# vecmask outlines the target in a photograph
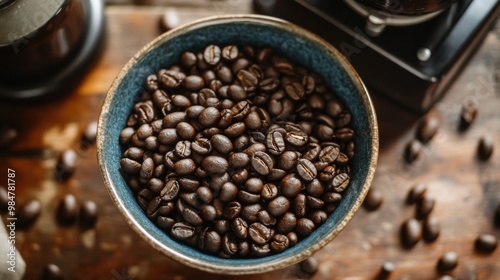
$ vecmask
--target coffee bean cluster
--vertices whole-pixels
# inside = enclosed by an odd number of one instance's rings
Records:
[[[282,251],[294,245],[324,222],[335,209],[350,180],[350,161],[354,155],[354,132],[350,126],[351,115],[344,106],[326,87],[320,76],[294,64],[271,49],[231,45],[225,46],[209,45],[200,52],[182,52],[178,64],[147,76],[142,97],[135,105],[119,138],[124,150],[120,165],[130,187],[135,193],[138,202],[149,218],[174,238],[221,257],[246,256],[259,257]]]

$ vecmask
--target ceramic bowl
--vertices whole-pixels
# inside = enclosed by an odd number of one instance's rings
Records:
[[[376,167],[378,152],[378,129],[375,112],[368,93],[359,76],[344,57],[331,45],[317,36],[291,23],[271,17],[251,15],[234,15],[213,17],[197,21],[163,34],[148,44],[129,61],[114,81],[105,98],[99,119],[97,144],[99,165],[106,188],[119,211],[134,231],[153,247],[167,256],[186,265],[209,272],[225,274],[250,274],[266,272],[286,267],[298,262],[310,256],[331,241],[346,226],[360,206],[370,186]],[[226,259],[204,253],[187,245],[175,241],[148,219],[136,201],[133,194],[120,172],[119,162],[122,154],[122,148],[119,143],[119,134],[125,126],[127,118],[139,96],[146,77],[151,73],[156,73],[157,69],[174,64],[184,50],[199,50],[212,43],[220,45],[231,44],[248,44],[256,46],[269,46],[280,51],[294,62],[321,74],[329,87],[345,104],[352,115],[352,126],[355,131],[355,140],[356,154],[351,163],[351,181],[338,207],[320,227],[296,245],[280,253],[260,258],[246,258]]]

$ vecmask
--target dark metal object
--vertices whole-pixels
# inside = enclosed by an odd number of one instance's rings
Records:
[[[419,112],[427,111],[444,93],[451,82],[482,40],[500,13],[500,0],[459,0],[436,17],[426,22],[410,26],[387,26],[384,32],[376,37],[369,36],[365,30],[366,20],[341,1],[311,0],[276,0],[274,7],[265,9],[271,14],[296,23],[314,32],[329,41],[348,58],[370,89],[388,96],[400,103]],[[258,12],[263,10],[259,8],[259,0],[254,0]]]
[[[51,0],[42,2],[34,0],[5,0],[0,3],[0,62],[0,98],[17,99],[35,98],[61,94],[69,92],[81,78],[93,61],[102,45],[104,30],[104,8],[101,0]]]

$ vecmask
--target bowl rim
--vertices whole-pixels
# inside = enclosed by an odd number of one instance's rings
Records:
[[[275,17],[249,14],[235,14],[233,15],[219,15],[207,17],[185,24],[162,34],[151,41],[138,51],[125,65],[114,80],[105,97],[98,120],[97,143],[97,155],[100,172],[107,190],[113,202],[129,225],[141,238],[161,253],[185,265],[215,274],[241,275],[263,273],[287,267],[303,260],[322,248],[336,237],[345,227],[360,207],[371,185],[377,164],[379,145],[379,130],[375,111],[368,91],[358,74],[347,59],[332,45],[320,37],[292,23]],[[159,45],[173,37],[189,32],[194,29],[215,25],[236,22],[248,22],[274,26],[302,36],[328,51],[346,72],[351,81],[359,93],[367,113],[371,137],[371,156],[368,170],[358,197],[341,222],[321,240],[305,250],[296,255],[287,256],[270,262],[238,266],[232,266],[208,262],[187,256],[170,248],[156,239],[135,220],[117,191],[109,173],[103,154],[103,144],[106,139],[103,127],[106,123],[105,117],[109,113],[110,105],[118,87],[131,68],[143,57]]]

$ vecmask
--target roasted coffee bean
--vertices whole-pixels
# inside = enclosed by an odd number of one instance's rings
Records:
[[[158,79],[156,75],[154,74],[150,74],[146,79],[146,81],[145,86],[147,90],[152,91],[156,91],[158,88]]]
[[[334,191],[339,192],[339,193],[344,191],[349,184],[350,180],[350,178],[348,174],[346,173],[339,173],[332,179],[332,183],[331,184]]]
[[[475,246],[476,250],[477,250],[484,253],[490,253],[494,251],[497,247],[498,242],[497,238],[493,235],[489,234],[480,234],[477,238],[475,242]]]
[[[152,158],[146,158],[142,163],[141,168],[139,172],[139,177],[145,179],[149,180],[152,177],[154,169],[154,163]]]
[[[64,278],[63,274],[61,270],[57,265],[50,263],[51,264],[47,264],[43,269],[40,278],[42,280],[63,280]]]
[[[318,177],[319,180],[325,182],[329,181],[333,179],[337,172],[336,171],[335,166],[327,166],[323,168]],[[318,169],[318,165],[316,165],[317,170]],[[329,189],[331,186],[330,184]]]
[[[291,212],[287,212],[281,216],[278,220],[276,228],[278,232],[282,233],[283,234],[287,234],[294,229],[297,225],[297,220],[296,216],[292,213]]]
[[[335,136],[335,130],[331,127],[324,124],[320,124],[316,126],[315,135],[320,139],[324,141],[328,141],[332,140]]]
[[[269,255],[271,252],[271,250],[268,244],[261,245],[253,244],[251,246],[251,252],[253,256],[258,257],[263,257]]]
[[[413,204],[418,202],[424,198],[426,194],[427,188],[426,184],[418,183],[412,187],[408,193],[406,201],[409,204]]]
[[[262,175],[266,175],[270,173],[273,168],[274,164],[272,157],[270,156],[266,153],[261,151],[256,151],[258,152],[253,153],[251,159],[251,164],[254,170],[258,173]]]
[[[249,164],[250,160],[250,157],[245,153],[239,152],[237,153],[232,153],[228,158],[228,162],[230,167],[239,168],[245,167]]]
[[[354,133],[352,129],[350,128],[340,128],[335,131],[335,139],[339,141],[340,142],[347,142],[352,140],[354,136]]]
[[[244,203],[249,204],[256,203],[260,201],[260,194],[254,194],[243,190],[239,190],[238,193],[237,198],[238,196],[238,200]]]
[[[291,198],[295,197],[302,189],[303,185],[301,181],[295,173],[291,173],[291,174],[286,175],[281,182],[280,189],[281,193],[286,197]]]
[[[337,128],[341,128],[346,126],[350,123],[352,116],[351,118],[351,114],[344,111],[336,119],[336,126]]]
[[[300,217],[304,217],[306,212],[307,207],[306,205],[307,201],[306,200],[306,196],[303,194],[299,194],[294,198],[293,205],[293,210],[296,216],[300,218]]]
[[[268,77],[270,78],[263,79],[263,80],[259,82],[259,90],[265,93],[271,93],[275,92],[278,88],[280,84],[280,80],[275,77]]]
[[[141,149],[136,147],[130,147],[123,153],[123,157],[131,159],[135,161],[141,161],[144,155],[144,150]]]
[[[244,88],[238,85],[230,85],[227,89],[227,93],[229,98],[230,98],[235,102],[239,102],[245,100],[247,97],[247,93]]]
[[[419,220],[424,218],[431,213],[433,209],[435,204],[435,200],[431,197],[426,195],[421,199],[417,202],[416,212],[416,216]]]
[[[270,215],[268,211],[264,210],[260,211],[257,213],[258,221],[266,226],[271,226],[276,224],[277,220],[276,218]]]
[[[298,161],[299,157],[298,153],[297,153],[293,151],[284,151],[279,157],[278,159],[277,166],[282,169],[286,171],[287,171],[291,170],[297,166]]]
[[[245,90],[245,91],[250,92],[254,91],[258,85],[259,80],[258,79],[252,72],[245,70],[239,70],[236,75],[238,80]]]
[[[242,122],[236,122],[231,125],[224,130],[224,134],[230,137],[237,137],[241,135],[245,132],[245,124]]]
[[[319,264],[316,258],[314,257],[310,257],[304,260],[305,261],[300,262],[300,266],[301,270],[307,274],[311,275],[316,273],[318,269],[319,265]]]
[[[390,261],[384,261],[377,276],[377,279],[386,279],[392,274],[395,269],[395,265],[394,262]]]
[[[77,220],[79,215],[79,207],[77,202],[75,196],[71,194],[66,194],[61,200],[58,206],[57,211],[57,219],[58,223],[65,226],[74,224]]]
[[[244,168],[236,171],[235,171],[231,177],[232,181],[237,184],[243,184],[248,178],[248,169]]]
[[[203,221],[196,211],[188,207],[187,207],[183,210],[185,211],[181,211],[181,214],[184,220],[189,224],[195,226],[201,226],[203,223]]]
[[[427,242],[431,242],[435,240],[439,237],[440,231],[440,226],[438,221],[435,217],[431,216],[427,216],[423,221],[422,223],[423,239]]]
[[[222,220],[217,220],[214,227],[217,232],[221,235],[223,235],[227,233],[231,230],[231,224],[229,221],[221,219]]]
[[[198,195],[199,199],[205,203],[209,203],[211,202],[213,198],[212,192],[209,187],[204,186],[197,188],[196,192]]]
[[[262,191],[263,187],[263,183],[261,179],[257,178],[251,178],[247,180],[244,185],[244,189],[249,192],[254,194],[259,193]]]
[[[206,47],[203,53],[203,57],[206,63],[210,65],[216,65],[220,61],[222,54],[222,52],[219,46],[215,45],[210,45]]]
[[[228,154],[232,152],[233,150],[233,145],[230,139],[224,135],[220,134],[214,134],[210,139],[211,144],[212,142],[212,147],[217,151],[223,154]]]
[[[31,200],[20,207],[18,214],[17,212],[18,224],[21,229],[26,229],[32,226],[36,221],[40,215],[42,210],[41,205],[41,203],[37,200]]]
[[[129,143],[133,134],[135,133],[135,130],[131,127],[126,127],[121,131],[119,136],[119,140],[122,145],[125,145]]]
[[[269,102],[268,106],[268,110],[271,115],[276,116],[280,116],[283,111],[283,105],[280,101],[273,99]]]
[[[284,137],[286,142],[292,145],[297,147],[301,147],[307,144],[309,140],[307,134],[306,134],[302,131],[290,131],[286,133],[285,137]]]
[[[200,155],[206,155],[212,151],[212,143],[206,138],[200,138],[192,142],[191,147],[192,150]]]
[[[252,204],[250,205],[244,206],[241,211],[241,215],[246,221],[251,222],[256,222],[258,219],[258,211],[259,213],[262,209],[262,206],[259,204]]]
[[[223,210],[222,214],[226,219],[231,220],[235,219],[240,213],[242,210],[242,205],[237,201],[232,201],[228,203],[227,203]]]
[[[314,197],[318,197],[322,196],[325,191],[325,188],[321,182],[317,179],[313,179],[312,181],[306,184],[306,193]]]
[[[282,196],[279,196],[270,201],[267,207],[267,211],[272,215],[276,217],[280,217],[282,215],[287,212],[290,207],[290,202],[286,197]]]
[[[212,231],[207,231],[207,232],[204,237],[204,242],[206,250],[212,253],[218,253],[221,249],[222,239],[217,231],[216,231],[210,230]]]
[[[201,125],[205,127],[209,127],[214,126],[218,123],[221,117],[220,112],[219,110],[214,107],[208,107],[200,113],[199,117],[198,115],[198,120]]]
[[[195,232],[195,228],[192,226],[188,224],[182,222],[178,222],[173,225],[171,229],[171,233],[173,237],[179,240],[186,240],[194,236]]]
[[[295,228],[295,231],[299,234],[304,236],[308,236],[315,228],[315,224],[309,219],[305,218],[301,218],[297,220],[297,224]]]
[[[248,226],[247,222],[243,219],[239,217],[233,220],[231,228],[235,236],[241,239],[243,239],[247,238],[248,232]]]
[[[78,156],[76,152],[72,149],[68,149],[64,151],[59,157],[57,163],[55,173],[57,180],[65,180],[69,178],[75,171],[78,164]],[[127,162],[123,164],[127,167],[122,166],[125,172],[134,174],[138,172],[140,168],[140,163],[138,168],[136,164],[127,160]]]
[[[267,243],[270,240],[272,236],[272,232],[269,228],[258,222],[254,222],[249,226],[248,230],[248,234],[250,237],[252,241],[259,245],[263,245]]]
[[[477,103],[470,101],[467,102],[462,104],[462,108],[460,114],[460,120],[459,129],[463,131],[470,127],[470,126],[475,120],[478,113]]]
[[[422,120],[417,128],[417,131],[416,135],[417,139],[421,141],[422,143],[426,143],[430,141],[435,135],[437,132],[439,128],[439,123],[438,119],[434,116],[428,116],[428,117]]]
[[[137,119],[140,124],[146,123],[150,123],[154,118],[155,114],[154,113],[154,109],[151,101],[150,103],[147,102],[139,102],[141,103],[137,103],[134,107],[134,109],[136,113]]]
[[[303,86],[301,84],[297,82],[294,82],[285,86],[285,91],[290,98],[294,100],[301,100],[305,93]]]
[[[149,218],[153,220],[157,218],[158,214],[158,211],[161,205],[161,201],[162,202],[160,197],[156,197],[152,199],[148,205],[147,210],[146,208],[146,213]]]
[[[222,248],[223,252],[231,256],[236,254],[238,250],[238,246],[236,238],[234,234],[230,232],[230,233],[225,234],[222,240]]]
[[[318,198],[310,196],[306,196],[306,203],[309,208],[315,209],[319,209],[323,207],[324,205],[324,201]]]
[[[383,200],[383,195],[381,191],[377,189],[372,186],[368,192],[363,202],[363,205],[366,210],[370,211],[374,211],[378,209],[382,204]]]
[[[165,128],[175,128],[179,123],[187,120],[187,114],[184,112],[172,112],[162,118],[162,126]],[[168,144],[170,143],[165,143]]]
[[[238,58],[239,52],[238,47],[235,45],[228,45],[223,48],[221,54],[223,60],[231,62]]]
[[[195,66],[197,62],[197,56],[193,52],[185,51],[187,52],[183,52],[180,57],[180,61],[179,61],[181,66],[186,69],[189,69]]]
[[[226,159],[222,157],[218,156],[209,156],[205,158],[204,158],[202,162],[202,166],[204,170],[210,173],[214,173],[221,174],[226,172],[228,168],[229,165]]]
[[[186,158],[178,161],[174,164],[174,171],[179,175],[186,175],[191,174],[195,171],[197,167],[194,161],[190,158]]]
[[[275,184],[270,183],[266,183],[268,184],[264,184],[261,191],[261,199],[266,202],[267,201],[269,201],[275,198],[278,194],[278,189]]]
[[[440,271],[446,271],[451,270],[457,267],[458,263],[458,257],[457,253],[452,251],[448,251],[442,255],[438,261],[437,268]]]
[[[268,133],[266,137],[266,146],[268,151],[273,155],[280,155],[284,152],[286,148],[283,133],[277,130],[273,130]]]
[[[401,243],[405,248],[410,248],[416,245],[418,242],[422,237],[422,227],[419,221],[413,218],[407,220],[402,224],[400,233]]]
[[[205,84],[205,80],[200,76],[194,75],[188,75],[190,76],[186,76],[182,81],[182,84],[186,89],[191,91],[196,92],[203,88]]]
[[[271,241],[269,245],[272,251],[277,252],[281,252],[287,249],[290,245],[288,238],[284,235],[280,234],[277,234],[273,236]]]
[[[328,215],[325,211],[319,210],[317,210],[310,214],[308,218],[313,221],[315,225],[319,225],[318,226],[322,224],[327,220],[328,216]]]
[[[176,129],[170,128],[166,128],[168,129],[162,129],[159,133],[157,138],[160,143],[166,145],[170,145],[175,144],[179,139],[179,135],[178,137]]]
[[[180,86],[181,82],[185,77],[185,76],[182,72],[163,69],[160,69],[157,74],[161,87],[167,89],[172,89],[176,88]]]
[[[188,140],[192,140],[194,137],[196,133],[195,128],[194,130],[193,126],[186,122],[181,122],[176,125],[177,134],[181,139]]]
[[[306,159],[301,159],[298,161],[297,168],[297,172],[300,177],[305,181],[311,181],[316,178],[317,174],[317,171],[315,167],[312,163],[312,162]]]
[[[421,153],[422,153],[422,145],[420,141],[413,139],[415,140],[412,140],[406,145],[404,153],[405,160],[410,164],[414,162],[419,158]]]
[[[332,192],[328,192],[324,194],[323,197],[322,197],[326,204],[327,203],[335,204],[337,203],[342,199],[342,195],[338,193]]]
[[[493,153],[494,149],[494,145],[493,138],[491,135],[486,135],[480,138],[477,150],[477,154],[480,160],[485,161],[486,161],[490,158]]]
[[[90,227],[94,226],[97,221],[97,204],[91,200],[87,200],[82,203],[82,204],[80,208],[80,224],[84,227]]]

